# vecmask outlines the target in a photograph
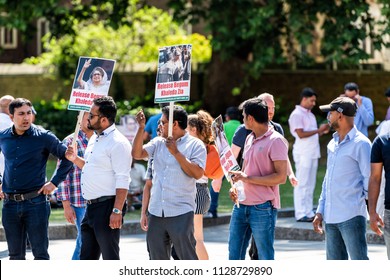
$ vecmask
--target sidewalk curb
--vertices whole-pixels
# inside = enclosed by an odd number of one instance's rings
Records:
[[[293,209],[282,209],[278,211],[279,224],[278,221],[275,230],[275,239],[282,240],[293,240],[316,241],[324,241],[326,236],[314,232],[310,223],[299,223],[295,222]],[[49,237],[51,240],[68,239],[75,239],[77,235],[77,231],[75,226],[70,224],[55,224],[49,226]],[[145,232],[141,228],[138,220],[134,220],[125,222],[121,230],[121,235],[141,234]],[[224,224],[229,224],[231,216],[230,214],[222,214],[215,218],[204,218],[204,227],[211,227]],[[367,227],[367,244],[385,244],[383,236],[378,236]],[[6,241],[5,237],[4,228],[0,226],[0,241]]]

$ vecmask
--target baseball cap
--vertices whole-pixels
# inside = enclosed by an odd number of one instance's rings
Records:
[[[357,110],[357,106],[354,100],[348,97],[339,97],[335,99],[330,103],[331,104],[319,106],[320,110],[324,112],[335,111],[342,113],[346,116],[350,116],[351,117],[355,116]]]
[[[348,82],[350,83],[346,83],[344,87],[344,90],[348,90],[353,91],[353,90],[358,91],[359,89],[358,85],[357,84],[353,82]]]

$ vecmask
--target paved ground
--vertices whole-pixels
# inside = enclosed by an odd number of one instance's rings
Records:
[[[275,258],[278,260],[306,260],[310,261],[317,260],[325,260],[325,243],[321,241],[283,240],[275,240]],[[209,227],[205,228],[205,243],[209,254],[210,260],[228,260],[228,224]],[[145,238],[145,234],[133,234],[121,236],[121,260],[148,260],[148,256],[146,248]],[[50,240],[49,252],[52,260],[66,260],[70,259],[74,248],[74,239],[67,239],[63,240]],[[385,245],[375,244],[369,244],[369,258],[372,260],[387,260]],[[8,260],[8,255],[6,242],[0,242],[0,260]],[[28,252],[27,259],[33,259],[31,252]],[[311,224],[300,224],[301,227],[309,227]],[[285,220],[282,221],[286,224]]]

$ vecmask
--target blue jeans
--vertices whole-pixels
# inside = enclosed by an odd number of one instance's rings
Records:
[[[386,209],[384,211],[384,216],[383,220],[384,224],[384,238],[387,249],[387,256],[389,261],[390,259],[390,210]]]
[[[81,242],[81,222],[84,217],[86,209],[86,207],[74,207],[72,204],[71,206],[75,212],[76,218],[75,224],[77,229],[76,247],[75,248],[72,258],[72,260],[80,260]]]
[[[368,252],[366,238],[366,218],[362,216],[357,216],[344,222],[333,224],[325,224],[326,250],[327,260],[348,260],[348,253],[351,260],[368,260]]]
[[[249,241],[252,234],[258,249],[259,255],[259,260],[274,260],[274,236],[277,213],[277,209],[272,206],[270,201],[261,204],[249,206],[241,204],[239,208],[235,205],[234,205],[230,223],[229,243],[229,260],[244,260]]]
[[[217,213],[218,202],[219,196],[219,192],[215,192],[212,187],[210,182],[210,188],[209,186],[210,192],[210,196],[211,200],[209,209],[208,211],[215,214]]]
[[[49,199],[44,195],[40,195],[40,196],[27,200],[19,202],[7,199],[4,200],[2,214],[2,222],[4,227],[8,248],[10,260],[22,260],[26,259],[26,243],[27,233],[32,248],[32,252],[35,260],[49,260],[48,248],[49,244],[48,231],[48,222],[50,214],[50,206]]]

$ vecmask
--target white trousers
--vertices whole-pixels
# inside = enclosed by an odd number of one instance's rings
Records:
[[[313,210],[313,196],[316,183],[316,178],[318,166],[318,159],[310,158],[309,154],[302,155],[293,153],[294,163],[295,161],[296,176],[298,180],[298,185],[294,189],[294,201],[295,217],[297,221],[305,216],[309,218],[313,217],[315,214]]]

